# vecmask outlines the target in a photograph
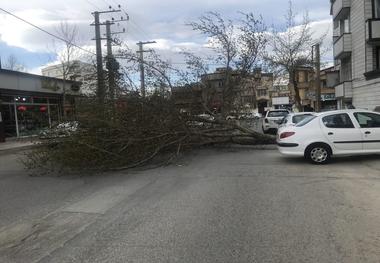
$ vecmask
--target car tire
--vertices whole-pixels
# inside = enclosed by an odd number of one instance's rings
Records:
[[[316,144],[313,144],[307,147],[305,151],[305,158],[314,164],[326,164],[330,162],[332,154],[331,148],[327,145],[325,144],[320,143]]]

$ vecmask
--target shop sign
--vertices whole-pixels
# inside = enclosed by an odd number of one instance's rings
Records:
[[[331,101],[336,100],[335,94],[333,93],[329,93],[327,94],[321,94],[321,101]],[[306,95],[307,99],[312,100],[316,100],[316,95],[314,91],[310,92],[309,91]]]
[[[42,87],[43,89],[47,89],[53,91],[58,91],[60,89],[56,81],[54,80],[46,79],[42,79]]]
[[[321,100],[324,101],[331,101],[336,100],[335,94],[333,93],[329,93],[331,94],[321,94]]]

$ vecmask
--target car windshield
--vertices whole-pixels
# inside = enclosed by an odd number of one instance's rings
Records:
[[[302,115],[297,115],[293,116],[292,120],[294,124],[297,124],[305,119],[311,117],[309,116],[314,116],[311,114],[304,114]]]
[[[271,111],[269,112],[267,117],[283,117],[288,115],[288,112],[286,111]]]
[[[308,116],[298,123],[297,123],[296,127],[301,127],[307,124],[317,117],[317,116],[310,115]]]

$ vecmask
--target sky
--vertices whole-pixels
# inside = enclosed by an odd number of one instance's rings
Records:
[[[288,5],[288,0],[149,0],[26,0],[0,0],[0,7],[54,34],[62,21],[77,25],[79,32],[79,45],[87,49],[93,49],[94,27],[89,25],[93,22],[92,12],[109,10],[109,5],[116,9],[121,4],[122,13],[113,13],[112,17],[119,19],[127,13],[130,20],[113,26],[113,31],[122,31],[123,26],[126,30],[126,34],[120,34],[120,38],[132,49],[137,49],[135,43],[140,41],[154,40],[158,43],[149,46],[165,57],[175,63],[180,59],[176,53],[183,48],[189,49],[199,53],[206,52],[206,38],[198,33],[191,30],[185,23],[196,20],[204,13],[210,11],[217,11],[225,17],[233,19],[237,17],[240,12],[251,12],[257,15],[262,15],[266,25],[281,28]],[[21,21],[14,18],[0,10],[0,54],[3,64],[9,55],[14,55],[26,68],[28,72],[40,74],[40,68],[46,65],[57,61],[57,53],[62,47],[59,41]],[[304,12],[308,12],[316,36],[323,34],[332,26],[329,0],[293,0],[294,9],[297,13],[297,20],[301,22]],[[112,19],[110,14],[101,14],[101,21]],[[324,61],[330,62],[331,50],[324,55]],[[326,41],[325,45],[329,50],[330,41]],[[327,40],[330,40],[331,30],[330,30]]]

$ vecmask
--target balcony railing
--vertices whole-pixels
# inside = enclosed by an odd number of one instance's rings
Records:
[[[342,35],[334,42],[334,58],[336,59],[340,59],[348,56],[351,55],[352,49],[352,38],[351,33],[346,33]]]
[[[348,16],[351,6],[351,0],[335,0],[332,4],[332,10],[331,8],[333,18],[334,20],[338,19],[339,20],[343,18]]]
[[[335,87],[335,97],[338,98],[352,98],[353,94],[352,81],[346,81],[341,83]]]
[[[380,42],[380,19],[378,18],[376,19],[370,19],[366,21],[366,41],[371,44],[379,44]]]

